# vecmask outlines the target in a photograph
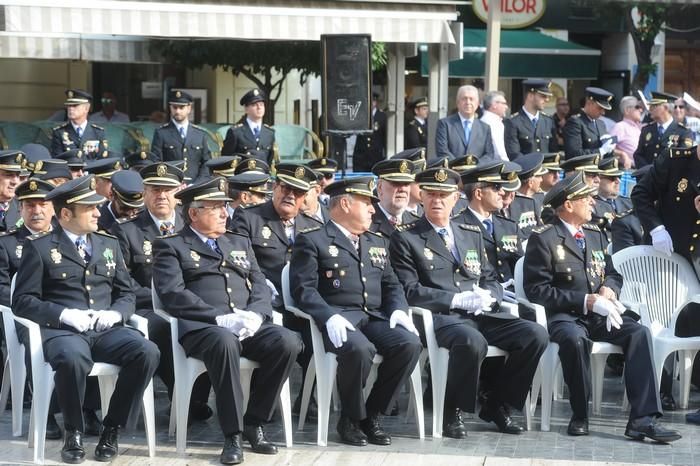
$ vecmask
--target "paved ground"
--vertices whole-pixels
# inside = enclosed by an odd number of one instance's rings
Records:
[[[303,432],[295,431],[293,449],[281,448],[281,453],[273,458],[246,452],[245,465],[320,465],[357,466],[430,465],[492,465],[496,466],[614,464],[623,463],[646,464],[700,465],[700,427],[685,425],[683,410],[666,415],[663,421],[682,432],[684,438],[668,446],[627,440],[623,436],[627,415],[621,411],[622,387],[618,380],[608,375],[604,391],[603,416],[591,418],[591,436],[574,438],[565,435],[569,416],[567,401],[555,401],[551,432],[539,432],[539,412],[536,413],[534,430],[519,436],[508,436],[496,432],[493,426],[476,418],[468,420],[469,438],[462,440],[445,439],[433,440],[428,434],[423,442],[418,439],[415,424],[412,419],[406,424],[403,416],[385,418],[384,424],[393,435],[393,444],[389,447],[355,448],[339,444],[335,431],[336,415],[332,415],[328,448],[320,448],[315,445],[316,435],[315,422],[307,425]],[[154,464],[171,466],[216,464],[222,441],[216,418],[192,426],[188,433],[188,455],[180,456],[176,454],[173,440],[167,437],[167,398],[162,390],[157,391],[158,450],[156,459],[148,459],[142,431],[126,434],[122,438],[122,454],[114,465],[139,465]],[[9,411],[0,418],[0,464],[26,464],[31,462],[31,451],[26,446],[26,437],[12,439]],[[57,464],[60,460],[61,441],[47,441],[46,464]],[[281,424],[276,422],[266,428],[271,438],[281,443],[283,439]],[[700,392],[691,391],[691,407],[700,407]],[[97,439],[88,437],[85,442],[90,457]],[[431,419],[429,410],[424,421],[429,435]],[[293,387],[298,385],[298,373],[294,373]],[[25,433],[28,427],[28,409],[25,413]],[[404,412],[408,395],[403,395],[402,406]]]

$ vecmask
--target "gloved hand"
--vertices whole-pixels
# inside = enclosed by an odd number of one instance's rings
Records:
[[[505,282],[501,283],[500,284],[504,290],[505,290],[514,284],[514,279],[511,278]]]
[[[245,326],[245,322],[244,318],[236,313],[229,313],[222,315],[216,316],[215,320],[218,326],[225,328],[229,330],[233,333],[240,336],[241,331]]]
[[[390,322],[390,328],[394,329],[398,323],[401,326],[418,336],[419,334],[413,323],[411,319],[405,311],[401,310],[396,310],[391,313],[389,324]]]
[[[85,310],[70,308],[66,308],[60,313],[59,321],[63,324],[69,325],[75,329],[80,333],[82,333],[92,328],[92,319],[90,313]]]
[[[255,334],[260,327],[263,321],[262,317],[255,312],[249,311],[236,310],[237,315],[242,313],[244,327],[239,334],[239,339],[242,340],[246,338]]]
[[[112,327],[116,324],[122,321],[122,315],[120,312],[113,310],[101,310],[93,312],[92,317],[92,328],[98,332],[106,330]]]
[[[481,297],[472,291],[464,291],[454,295],[451,304],[451,309],[458,309],[465,310],[471,313],[473,312],[477,315],[481,313]]]
[[[340,348],[347,339],[347,330],[355,331],[354,326],[346,319],[339,314],[335,314],[326,321],[326,329],[330,340],[335,348]]]
[[[266,279],[266,283],[272,294],[272,298],[274,298],[279,295],[279,294],[274,284],[268,279]]]
[[[610,331],[612,327],[619,329],[623,323],[622,318],[618,310],[618,306],[608,299],[601,297],[597,297],[593,305],[593,312],[602,316],[606,317],[606,325],[607,331]]]
[[[611,139],[606,139],[602,144],[600,148],[599,147],[599,152],[601,156],[605,156],[606,154],[610,153],[615,149],[616,143]]]
[[[490,311],[492,306],[497,300],[491,296],[491,291],[481,288],[475,283],[473,285],[473,291],[481,298],[481,302],[480,309],[483,311]]]
[[[671,238],[669,234],[663,225],[661,225],[651,230],[652,244],[657,251],[661,252],[670,256],[673,251],[673,243]]]

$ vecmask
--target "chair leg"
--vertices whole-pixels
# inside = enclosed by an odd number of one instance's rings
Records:
[[[442,352],[438,349],[438,354],[431,362],[431,372],[433,407],[433,425],[432,434],[433,438],[442,438],[442,432],[447,375],[449,360],[449,353],[446,351]]]
[[[45,444],[46,424],[49,408],[50,400],[54,385],[53,378],[54,372],[47,368],[35,368],[43,372],[42,376],[35,378],[32,406],[32,418],[33,424],[30,436],[29,447],[34,447],[33,457],[34,463],[40,464],[44,464]]]
[[[592,393],[593,415],[600,415],[602,411],[602,397],[604,372],[606,360],[609,355],[606,352],[601,354],[592,354],[590,359],[591,363],[592,389]]]
[[[178,454],[184,454],[186,449],[187,429],[189,410],[189,406],[191,397],[192,387],[196,379],[197,375],[193,375],[187,380],[178,381],[183,389],[175,391],[174,396],[177,407],[175,410],[176,416],[176,450]]]
[[[176,386],[174,386],[173,389],[171,401],[171,405],[169,421],[169,426],[168,435],[171,439],[175,434],[176,430],[177,410],[177,402],[176,402],[178,394],[177,395],[178,390]]]
[[[546,432],[550,431],[551,414],[556,382],[555,378],[558,366],[558,353],[555,347],[550,344],[546,350],[541,360],[541,370],[542,374],[541,381],[541,430]]]
[[[317,422],[317,445],[323,447],[327,446],[327,440],[329,427],[329,423],[331,399],[331,394],[335,386],[335,382],[337,367],[337,363],[334,357],[332,359],[328,356],[324,356],[324,370],[317,372],[316,382],[317,390],[318,419]]]
[[[7,402],[8,394],[8,390],[12,400],[12,422],[13,436],[17,437],[22,436],[22,425],[24,394],[24,389],[26,381],[26,368],[23,355],[20,357],[6,360],[2,385],[2,394],[0,397],[0,410],[4,411]]]
[[[285,444],[287,448],[291,448],[293,446],[292,429],[292,413],[290,395],[290,386],[289,379],[287,379],[284,384],[280,393],[280,408],[282,415],[285,434]]]
[[[415,413],[419,436],[422,441],[425,437],[424,415],[422,395],[423,396],[422,390],[421,369],[421,365],[417,364],[410,376],[411,394],[411,399],[410,403],[415,409]]]
[[[524,408],[524,414],[526,425],[526,430],[530,431],[531,429],[532,431],[532,414],[529,408],[531,403],[531,396],[532,392],[529,392],[526,398]]]
[[[298,427],[299,430],[303,430],[310,400],[315,380],[316,368],[313,360],[311,360],[308,365],[304,382],[299,416]]]
[[[100,393],[101,405],[101,409],[104,416],[109,410],[109,406],[111,398],[115,388],[116,382],[116,376],[108,375],[99,375],[98,380]]]
[[[684,350],[679,352],[680,360],[680,395],[679,400],[681,409],[688,409],[689,394],[692,372],[694,358],[698,351],[694,350]]]
[[[155,411],[154,404],[154,398],[153,381],[151,380],[144,392],[142,405],[145,428],[147,438],[148,454],[151,458],[155,457],[156,449]]]

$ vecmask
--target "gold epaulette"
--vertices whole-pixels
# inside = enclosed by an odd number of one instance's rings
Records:
[[[481,231],[479,227],[471,224],[459,224],[459,227],[464,230],[472,231],[481,234]]]
[[[600,232],[601,231],[599,227],[596,225],[588,223],[582,225],[582,228],[590,229],[591,230]]]
[[[552,224],[548,224],[540,226],[539,226],[532,229],[532,233],[541,233],[547,230],[553,226]]]
[[[96,124],[92,123],[91,122],[91,126],[94,128],[104,131],[104,127],[102,127]]]
[[[405,223],[397,226],[396,229],[399,231],[406,231],[411,229],[415,227],[418,222],[419,221],[415,221],[413,222]]]
[[[116,236],[112,235],[107,232],[103,230],[99,230],[95,232],[96,234],[114,239],[117,239]]]
[[[40,232],[32,235],[27,238],[30,240],[34,240],[40,238],[49,234],[50,232],[51,231],[47,231],[43,232]]]
[[[322,227],[320,226],[312,226],[314,227],[310,227],[303,229],[297,233],[306,233],[318,230]]]
[[[632,208],[624,212],[617,214],[617,218],[621,218],[626,216],[634,212],[634,209]]]

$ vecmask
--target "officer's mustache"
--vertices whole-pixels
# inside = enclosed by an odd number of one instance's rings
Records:
[[[30,219],[32,221],[43,221],[45,218],[45,216],[41,214],[35,214],[37,215],[32,215]]]

